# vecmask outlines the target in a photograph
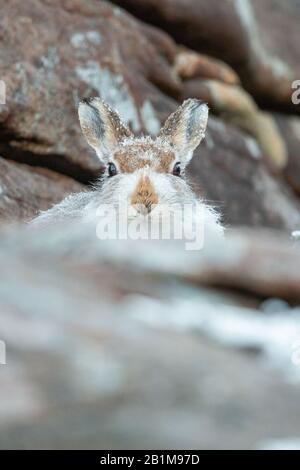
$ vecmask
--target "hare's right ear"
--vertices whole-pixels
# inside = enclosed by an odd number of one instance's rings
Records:
[[[98,156],[103,163],[107,163],[109,161],[111,153],[122,140],[129,137],[133,137],[133,135],[129,128],[124,124],[122,122],[118,114],[114,111],[98,97],[85,100],[80,102],[78,110],[79,118],[82,131],[87,141],[96,152]]]
[[[159,134],[159,137],[167,141],[173,147],[176,154],[182,165],[186,165],[190,160],[195,149],[199,145],[205,134],[208,118],[208,108],[206,104],[196,99],[188,99],[172,114],[169,116]]]

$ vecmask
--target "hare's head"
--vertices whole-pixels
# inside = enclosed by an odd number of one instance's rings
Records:
[[[149,137],[135,137],[127,126],[122,123],[118,115],[98,98],[94,98],[81,102],[79,106],[79,115],[82,131],[89,144],[93,147],[105,167],[104,180],[101,191],[106,202],[116,202],[121,199],[136,208],[137,213],[150,213],[157,205],[190,202],[193,196],[184,178],[184,171],[192,156],[193,152],[204,136],[208,118],[208,107],[200,101],[192,99],[187,100],[168,118],[157,137],[153,139]]]

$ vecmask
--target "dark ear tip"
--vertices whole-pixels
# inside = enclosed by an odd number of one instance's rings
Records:
[[[94,97],[91,97],[87,98],[82,98],[79,103],[80,104],[78,105],[83,104],[91,106],[93,101],[96,98]]]
[[[84,104],[89,104],[92,98],[82,98],[80,101],[80,105],[81,103]]]
[[[113,112],[112,108],[98,96],[92,96],[94,97],[85,98],[81,99],[78,106],[81,107],[82,105],[86,105],[97,110],[97,111],[105,109],[110,112]]]

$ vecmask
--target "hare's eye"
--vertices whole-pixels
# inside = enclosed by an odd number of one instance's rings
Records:
[[[174,166],[173,171],[173,175],[178,176],[182,175],[181,174],[180,162],[177,162]]]
[[[117,173],[117,169],[114,163],[110,162],[108,165],[108,173],[110,177],[115,176]]]

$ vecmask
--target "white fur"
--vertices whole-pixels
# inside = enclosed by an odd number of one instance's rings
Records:
[[[110,204],[117,208],[120,201],[126,203],[130,206],[130,199],[142,174],[148,175],[159,197],[159,202],[155,209],[148,215],[152,220],[152,222],[161,220],[157,215],[162,207],[169,206],[171,211],[176,205],[181,206],[188,204],[192,205],[196,209],[193,213],[193,217],[203,217],[204,235],[204,242],[214,239],[223,237],[224,232],[218,212],[212,207],[206,204],[204,200],[198,199],[193,192],[184,179],[178,178],[168,174],[156,173],[150,170],[143,169],[130,174],[121,174],[114,177],[105,179],[101,182],[92,190],[71,195],[67,197],[61,202],[47,211],[41,213],[33,222],[34,225],[44,225],[64,221],[72,220],[76,221],[89,222],[94,221],[96,225],[99,218],[97,214],[100,205]],[[141,215],[137,212],[131,212],[131,218],[138,217]]]
[[[182,171],[192,156],[193,150],[200,142],[204,134],[207,117],[207,107],[195,100],[187,100],[177,112],[173,135],[170,126],[164,135],[164,128],[157,139],[153,140],[148,137],[136,138],[132,137],[118,140],[118,131],[123,124],[110,127],[111,119],[119,119],[110,113],[110,119],[106,118],[111,109],[97,99],[90,104],[85,102],[80,104],[80,118],[86,132],[100,159],[102,149],[105,145],[106,157],[103,163],[114,162],[119,171],[118,164],[114,157],[115,152],[121,149],[126,152],[126,157],[137,168],[134,172],[120,173],[110,178],[107,169],[100,181],[92,190],[69,196],[46,212],[42,212],[33,222],[34,225],[46,224],[68,220],[75,220],[84,222],[99,221],[99,206],[109,205],[120,210],[122,205],[131,206],[131,199],[140,180],[147,175],[159,201],[147,216],[153,222],[162,220],[161,209],[169,208],[170,214],[176,207],[193,206],[195,210],[190,217],[194,219],[188,221],[195,227],[200,218],[203,219],[204,235],[204,241],[217,237],[223,237],[224,230],[220,222],[219,215],[215,209],[207,205],[204,200],[197,198],[184,178],[180,178],[172,174],[172,169],[176,161],[182,162]],[[170,168],[163,172],[157,172],[158,150],[171,150],[175,156],[175,160],[170,163]],[[133,219],[140,216],[139,210],[132,209],[127,217]],[[191,114],[196,112],[200,116],[198,125],[195,116],[189,121]],[[147,165],[140,169],[138,163],[142,158]],[[100,130],[104,122],[106,127],[100,141]],[[133,144],[144,144],[140,147]],[[189,123],[188,133],[185,131]],[[184,153],[181,147],[184,143]],[[191,141],[187,140],[191,134]],[[99,147],[96,143],[99,138]],[[94,111],[97,106],[98,112]]]

